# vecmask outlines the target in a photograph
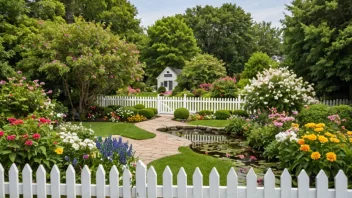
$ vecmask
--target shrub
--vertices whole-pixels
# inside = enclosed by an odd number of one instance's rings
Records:
[[[153,111],[156,116],[158,114],[158,110],[155,108],[147,108],[145,109],[149,109]]]
[[[147,120],[147,118],[145,116],[138,114],[131,116],[127,118],[127,121],[130,122],[139,122]]]
[[[112,114],[110,113],[114,111],[114,109],[107,107],[105,107],[104,110],[104,115],[106,116]]]
[[[256,149],[261,150],[265,148],[267,146],[273,141],[275,140],[275,135],[277,134],[277,130],[274,126],[270,125],[269,125],[261,127],[255,128],[253,128],[249,133],[245,134],[247,135],[247,140],[249,145]]]
[[[299,122],[301,125],[307,123],[315,122],[316,123],[327,123],[328,121],[329,112],[329,108],[327,105],[321,104],[315,104],[301,110],[297,117]]]
[[[195,97],[195,95],[189,91],[187,90],[185,90],[181,92],[176,95],[176,97],[184,97],[184,96],[186,93],[186,97]]]
[[[340,119],[343,120],[342,125],[344,125],[347,129],[352,130],[352,107],[347,105],[337,105],[339,106],[334,106],[330,108],[329,114],[332,115],[336,114],[339,115]]]
[[[233,118],[232,118],[230,123],[229,125],[225,127],[226,132],[232,134],[242,136],[244,131],[244,130],[243,126],[247,123],[246,122],[243,118],[239,117],[235,117]]]
[[[155,115],[153,110],[149,109],[141,109],[143,110],[139,110],[139,114],[147,118],[148,119],[150,119],[154,117]]]
[[[138,110],[143,109],[145,109],[145,105],[143,104],[137,104],[133,107]]]
[[[225,78],[221,78],[215,81],[212,85],[211,89],[212,97],[219,98],[233,98],[237,97],[237,91],[236,82],[236,78],[226,77]]]
[[[138,113],[138,111],[135,107],[131,106],[126,106],[121,108],[124,110],[129,110],[133,112],[134,114],[134,115]]]
[[[271,67],[275,67],[277,66],[277,62],[275,61],[265,53],[261,52],[256,52],[252,54],[247,63],[245,63],[244,71],[242,72],[242,76],[245,78],[250,79],[254,77],[255,77],[258,72],[262,72],[264,69],[268,69]]]
[[[182,88],[178,85],[176,86],[175,87],[172,91],[172,96],[176,96],[178,93],[182,92]]]
[[[232,114],[238,116],[247,118],[245,117],[249,117],[249,114],[244,110],[234,110],[233,109]]]
[[[123,106],[117,105],[110,105],[106,107],[113,109],[114,111],[122,107]]]
[[[271,69],[265,70],[261,73],[257,74],[257,77],[252,79],[250,84],[245,87],[243,91],[244,96],[246,101],[245,108],[251,111],[260,109],[261,110],[266,110],[269,108],[274,107],[280,112],[284,111],[289,112],[302,109],[304,105],[316,103],[318,101],[314,99],[315,93],[313,87],[306,82],[304,82],[302,78],[298,78],[296,74],[286,68],[281,68],[275,69],[269,68]]]
[[[153,92],[154,88],[153,90],[153,87],[146,87],[145,90],[147,92]]]
[[[90,128],[84,127],[81,122],[79,125],[70,123],[71,122],[67,122],[59,125],[57,129],[60,132],[65,132],[76,133],[78,137],[84,140],[85,139],[95,139],[95,135],[93,130]]]
[[[140,91],[144,91],[146,87],[146,84],[143,82],[137,82],[133,83],[132,87],[135,89],[139,89]]]
[[[207,92],[203,89],[199,88],[200,89],[195,89],[193,92],[194,96],[196,97],[200,97],[204,94],[203,93]]]
[[[179,108],[175,110],[174,113],[174,118],[177,119],[188,119],[190,113],[189,112],[186,108]]]
[[[214,114],[217,120],[226,120],[231,117],[230,111],[226,110],[219,110],[214,113],[216,114]]]
[[[159,93],[165,93],[166,92],[166,88],[164,86],[160,86],[157,91]]]
[[[128,117],[130,117],[137,114],[137,110],[132,107],[122,107],[113,112],[111,112],[109,121],[110,120],[112,122],[127,121]],[[132,109],[136,110],[134,111],[130,110]]]
[[[207,115],[211,115],[215,113],[214,112],[209,110],[203,110],[199,112],[199,115],[203,116]]]
[[[246,85],[250,84],[250,80],[246,78],[242,78],[238,81],[237,86],[239,89],[243,89]]]

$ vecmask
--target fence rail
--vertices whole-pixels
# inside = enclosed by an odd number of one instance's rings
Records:
[[[32,168],[27,164],[22,171],[22,183],[20,183],[18,178],[19,174],[17,167],[13,164],[9,171],[9,181],[5,181],[5,171],[0,164],[0,197],[18,198],[21,194],[25,198],[35,195],[39,198],[46,198],[49,194],[53,198],[59,198],[63,195],[72,198],[79,196],[83,198],[89,198],[93,196],[100,198],[110,197],[115,198],[119,197],[128,198],[136,197],[141,198],[171,198],[175,197],[182,198],[346,198],[352,196],[352,190],[347,189],[348,183],[346,175],[340,170],[335,179],[335,189],[328,189],[328,179],[325,173],[321,170],[316,179],[316,188],[310,188],[310,183],[309,178],[304,169],[298,177],[298,188],[292,188],[292,178],[286,169],[280,177],[280,187],[275,187],[275,176],[269,168],[264,177],[264,187],[258,187],[257,182],[257,176],[252,168],[248,173],[246,177],[246,186],[238,186],[238,176],[232,167],[227,176],[227,186],[220,186],[220,177],[216,168],[213,168],[209,176],[209,186],[203,186],[203,175],[198,167],[193,174],[193,186],[187,185],[187,174],[182,167],[177,175],[177,185],[173,185],[173,175],[169,167],[166,167],[163,173],[163,185],[157,185],[157,175],[155,169],[151,166],[148,171],[146,167],[140,160],[136,168],[136,186],[131,188],[131,180],[132,176],[129,170],[126,169],[120,174],[114,165],[108,174],[100,164],[96,173],[96,184],[91,184],[91,173],[87,166],[84,167],[81,174],[81,184],[76,184],[76,174],[71,164],[66,171],[66,183],[60,183],[60,173],[56,164],[50,172],[50,183],[47,183],[46,172],[41,164],[36,172],[36,184],[32,179]],[[119,180],[121,174],[123,182],[121,186]]]

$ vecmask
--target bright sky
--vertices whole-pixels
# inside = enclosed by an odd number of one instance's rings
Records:
[[[280,21],[284,16],[283,12],[285,12],[285,4],[290,4],[291,0],[130,0],[130,2],[136,6],[139,13],[138,17],[141,18],[142,25],[146,27],[153,24],[156,20],[161,18],[164,16],[171,16],[171,15],[184,13],[187,8],[191,8],[197,5],[211,5],[216,7],[220,6],[224,3],[234,3],[243,8],[247,12],[251,13],[253,19],[258,22],[263,21],[272,22],[274,26],[281,26]]]

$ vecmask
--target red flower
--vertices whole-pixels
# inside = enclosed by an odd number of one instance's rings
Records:
[[[51,123],[51,120],[50,119],[40,118],[39,117],[39,122],[44,123],[42,124],[49,123],[47,124]]]
[[[36,133],[32,135],[32,138],[35,139],[39,139],[41,137],[40,134]]]
[[[17,120],[13,122],[10,124],[17,125],[25,123],[23,121],[23,120]]]
[[[16,136],[17,135],[9,135],[8,137],[7,135],[7,140],[11,141],[14,140],[15,140]]]
[[[32,146],[33,144],[32,140],[26,140],[25,145],[28,146]]]
[[[4,131],[0,131],[0,137],[4,136]]]
[[[59,143],[56,141],[53,142],[54,146],[55,145]]]
[[[17,120],[16,119],[16,118],[8,118],[8,120],[11,124],[12,123]]]
[[[21,136],[23,137],[21,138],[27,139],[28,137],[28,135],[26,134]]]
[[[31,118],[34,119],[37,117],[34,115],[32,115]]]

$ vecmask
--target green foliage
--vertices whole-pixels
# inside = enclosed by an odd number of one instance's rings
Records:
[[[255,128],[253,128],[249,133],[245,134],[247,135],[247,140],[249,145],[256,149],[262,150],[263,149],[267,146],[273,141],[275,140],[275,135],[277,134],[277,130],[274,126],[270,125],[269,125],[261,127]]]
[[[120,109],[132,111],[134,115],[138,113],[140,111],[134,107],[130,106],[126,106],[124,107],[123,107]]]
[[[206,91],[204,89],[198,88],[199,89],[195,89],[193,92],[195,97],[201,97]]]
[[[110,115],[110,113],[116,110],[115,108],[115,110],[111,108],[107,107],[105,107],[104,110],[104,116],[109,115]]]
[[[146,86],[144,82],[140,82],[138,81],[134,83],[133,83],[132,87],[135,89],[141,89],[139,90],[143,92],[145,90]]]
[[[314,104],[316,105],[312,105],[307,108],[302,109],[300,113],[298,114],[297,118],[300,124],[300,125],[308,123],[326,123],[329,121],[327,117],[330,115],[329,112],[329,108],[327,105],[321,104]]]
[[[327,95],[334,96],[339,92],[352,98],[352,72],[351,68],[352,62],[352,41],[350,40],[352,33],[352,12],[347,11],[352,9],[352,4],[348,1],[335,0],[323,1],[308,1],[294,0],[291,5],[287,6],[288,13],[283,21],[284,31],[284,39],[285,59],[290,66],[299,76],[303,76],[307,80],[309,80],[316,85],[316,89],[321,96]]]
[[[203,110],[198,113],[198,114],[202,116],[209,115],[215,114],[213,113],[215,112],[208,110]]]
[[[65,7],[63,3],[62,3],[58,0],[41,0],[39,1],[29,1],[28,3],[30,8],[30,12],[29,14],[31,17],[38,18],[45,20],[55,20],[56,17],[61,17],[65,16]]]
[[[166,88],[164,86],[160,86],[157,91],[159,92],[157,93],[165,93],[166,92]]]
[[[243,135],[244,130],[243,126],[247,123],[246,122],[243,118],[239,117],[235,117],[230,120],[230,124],[229,125],[225,127],[226,132],[230,134],[241,136]]]
[[[231,113],[234,115],[241,117],[247,118],[248,116],[249,118],[249,115],[247,111],[243,110],[233,110]]]
[[[188,26],[192,28],[197,41],[198,45],[204,53],[212,54],[217,58],[225,62],[227,73],[231,76],[236,73],[240,73],[243,69],[243,66],[253,52],[255,43],[252,27],[252,19],[250,14],[246,12],[240,7],[230,3],[226,3],[219,7],[215,7],[207,5],[203,7],[199,6],[193,8],[187,9],[185,15],[183,15]]]
[[[199,87],[200,84],[214,82],[215,80],[226,76],[226,70],[223,63],[213,56],[208,54],[199,54],[193,58],[190,61],[186,61],[184,68],[182,70],[182,74],[178,76],[178,82],[181,84],[188,84],[190,88],[194,88]]]
[[[133,107],[138,110],[143,109],[145,109],[145,105],[143,104],[137,104]]]
[[[242,78],[238,81],[237,86],[239,89],[243,89],[246,85],[250,84],[250,80],[246,78]]]
[[[151,109],[141,109],[140,111],[139,109],[139,114],[147,118],[148,119],[150,119],[154,117],[155,115],[154,111]]]
[[[125,86],[142,77],[143,71],[142,66],[139,62],[138,52],[135,45],[127,43],[111,32],[101,24],[89,23],[78,17],[75,24],[56,24],[48,22],[43,22],[39,33],[31,37],[26,44],[27,53],[23,53],[24,59],[18,64],[22,67],[33,72],[39,71],[46,73],[46,78],[52,81],[59,80],[63,82],[63,89],[71,104],[78,103],[78,111],[81,115],[84,114],[88,106],[94,103],[97,94],[103,94],[117,89],[117,88]],[[78,101],[72,101],[72,92],[78,92]]]
[[[331,115],[338,114],[341,120],[346,120],[342,122],[342,125],[346,127],[346,129],[351,130],[352,130],[352,107],[348,105],[337,105],[339,106],[334,106],[330,108],[329,113]]]
[[[179,108],[175,110],[174,113],[174,118],[177,119],[188,119],[190,113],[189,112],[186,108]]]
[[[245,65],[244,70],[241,76],[241,77],[249,79],[256,77],[257,73],[259,73],[266,69],[269,69],[270,67],[274,67],[273,68],[277,66],[277,62],[276,62],[270,57],[266,54],[261,52],[257,52],[253,54],[252,54],[248,61]]]
[[[144,60],[147,64],[146,73],[150,81],[154,82],[156,77],[168,66],[180,69],[182,69],[185,64],[185,61],[189,60],[195,56],[199,51],[192,30],[186,24],[183,20],[178,17],[171,16],[173,17],[165,17],[159,20],[153,25],[148,28],[147,33],[148,31],[149,40],[146,48],[142,51],[142,55]]]
[[[158,112],[157,108],[146,108],[144,109],[152,110],[156,116],[158,113]]]
[[[263,21],[259,23],[255,23],[253,27],[255,40],[256,44],[256,51],[260,51],[270,56],[279,55],[283,54],[282,53],[282,45],[281,40],[282,29],[276,27],[272,27],[272,23]]]
[[[215,116],[217,120],[226,120],[231,117],[231,114],[229,110],[217,110],[214,115]]]
[[[182,88],[178,85],[174,87],[174,90],[172,90],[172,96],[174,96],[181,92],[182,92]]]
[[[237,93],[236,78],[226,77],[225,78],[221,78],[217,80],[212,84],[211,91],[211,96],[215,98],[233,98],[237,97]]]
[[[189,91],[187,90],[185,90],[181,92],[176,95],[176,97],[184,97],[184,96],[186,93],[186,97],[195,97],[195,95]]]
[[[120,108],[122,106],[118,105],[110,105],[106,107],[113,109],[114,111]]]

